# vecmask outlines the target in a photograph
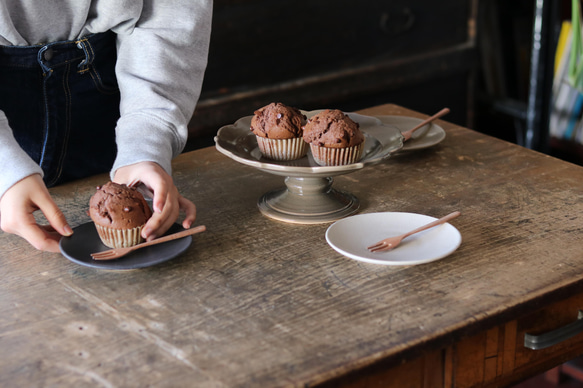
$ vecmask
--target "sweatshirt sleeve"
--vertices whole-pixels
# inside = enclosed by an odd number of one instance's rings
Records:
[[[212,0],[145,0],[140,18],[131,31],[117,33],[118,55],[116,73],[121,93],[120,116],[116,129],[118,153],[111,172],[112,179],[116,170],[120,167],[143,161],[153,161],[162,166],[167,172],[171,174],[171,159],[179,154],[185,146],[188,134],[187,126],[199,97],[207,61],[212,15]]]
[[[0,176],[0,199],[8,189],[16,183],[26,177],[37,173],[43,176],[43,172],[39,165],[33,161],[23,149],[19,145],[14,137],[4,112],[0,111],[0,166],[10,166],[10,168],[5,168]]]

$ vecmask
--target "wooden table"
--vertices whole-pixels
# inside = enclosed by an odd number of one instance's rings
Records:
[[[140,270],[106,271],[79,266],[58,254],[37,252],[17,236],[0,234],[0,312],[0,386],[118,387],[135,386],[178,387],[245,387],[316,386],[441,387],[504,386],[550,368],[583,352],[583,334],[540,351],[524,348],[524,333],[540,334],[574,321],[583,303],[583,168],[441,121],[448,137],[432,148],[397,155],[383,163],[335,178],[334,187],[350,191],[362,201],[360,213],[400,211],[440,216],[459,208],[463,215],[453,222],[464,238],[461,247],[447,258],[423,265],[398,267],[367,264],[343,257],[327,245],[324,235],[329,224],[297,225],[274,221],[261,215],[255,203],[264,192],[283,185],[282,178],[237,163],[209,147],[182,155],[174,161],[175,179],[180,191],[198,205],[197,224],[206,224],[208,231],[195,237],[187,252],[166,263]],[[86,207],[95,187],[108,179],[102,175],[54,188],[51,192],[73,226],[87,222]],[[364,110],[363,114],[425,116],[392,104]]]

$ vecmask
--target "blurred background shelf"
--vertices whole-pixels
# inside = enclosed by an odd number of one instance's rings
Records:
[[[571,0],[518,0],[510,2],[499,0],[488,0],[479,2],[478,21],[478,41],[479,63],[477,73],[475,109],[476,113],[474,129],[577,164],[583,164],[583,146],[573,141],[552,137],[549,132],[549,121],[553,104],[552,93],[556,49],[562,22],[571,18]]]

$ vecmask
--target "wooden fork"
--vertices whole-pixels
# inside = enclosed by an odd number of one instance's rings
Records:
[[[455,211],[439,219],[401,235],[387,238],[380,241],[372,245],[367,248],[372,252],[378,252],[385,251],[393,249],[399,245],[403,239],[411,235],[425,230],[444,223],[459,216],[461,214],[459,211]]]
[[[90,254],[94,260],[111,260],[119,258],[126,255],[131,252],[135,250],[154,245],[181,238],[198,233],[205,231],[206,227],[203,225],[192,228],[183,231],[172,234],[165,236],[133,246],[129,247],[121,248],[116,248],[104,251]]]

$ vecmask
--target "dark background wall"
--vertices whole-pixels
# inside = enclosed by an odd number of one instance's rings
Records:
[[[463,125],[471,124],[472,116],[473,86],[477,56],[475,33],[477,1],[473,0],[397,0],[389,1],[367,0],[352,1],[342,0],[292,0],[270,1],[216,0],[209,58],[201,99],[190,125],[190,148],[212,144],[212,138],[221,125],[228,124],[243,116],[252,115],[254,110],[271,102],[278,101],[303,109],[335,108],[351,111],[373,105],[392,102],[427,113],[433,113],[447,105],[452,111],[447,119]]]

